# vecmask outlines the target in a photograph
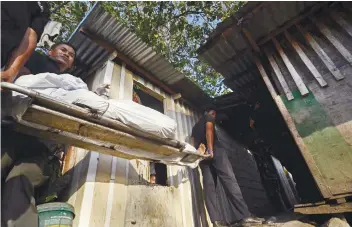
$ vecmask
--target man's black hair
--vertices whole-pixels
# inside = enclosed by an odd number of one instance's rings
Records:
[[[203,107],[204,112],[208,112],[212,110],[215,110],[216,112],[216,105],[212,104],[207,104],[207,105]]]
[[[65,45],[69,46],[74,50],[75,54],[75,58],[76,58],[76,54],[77,52],[75,47],[71,44],[67,42],[58,42],[60,43],[56,43],[51,46],[50,50],[52,50],[61,45]]]

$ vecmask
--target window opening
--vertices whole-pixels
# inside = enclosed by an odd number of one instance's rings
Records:
[[[163,102],[154,97],[141,89],[141,85],[135,84],[134,83],[133,90],[133,101],[134,101],[142,105],[146,106],[162,113],[164,113],[164,111]],[[159,163],[150,162],[150,183],[155,184],[166,186],[167,186],[167,169],[165,164]]]

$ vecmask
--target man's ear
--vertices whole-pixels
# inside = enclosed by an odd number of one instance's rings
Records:
[[[48,53],[49,56],[52,56],[52,50],[49,50]]]

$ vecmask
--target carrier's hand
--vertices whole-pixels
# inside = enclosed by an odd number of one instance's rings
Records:
[[[207,151],[209,158],[211,158],[212,159],[214,155],[214,151],[208,149]]]
[[[1,74],[1,82],[12,82],[11,70],[9,69],[5,71],[2,71]]]
[[[11,68],[7,69],[6,70],[1,72],[1,82],[6,82],[13,83],[13,82],[16,77],[17,73],[15,69]]]
[[[12,82],[12,80],[13,80],[11,75],[12,75],[10,70],[5,70],[7,71],[2,71],[1,74],[1,82]],[[0,88],[0,91],[3,92],[3,90],[4,89]]]

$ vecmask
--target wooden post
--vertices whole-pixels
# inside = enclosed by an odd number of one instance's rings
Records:
[[[260,50],[254,39],[252,37],[250,33],[246,28],[242,28],[242,31],[245,36],[251,45],[253,49],[257,52],[260,52]]]
[[[293,95],[288,85],[279,68],[279,67],[276,62],[272,55],[269,54],[268,51],[265,50],[265,53],[276,75],[283,89],[286,96],[289,101],[294,99]]]
[[[330,58],[326,53],[315,40],[310,34],[310,33],[306,31],[298,24],[296,24],[296,27],[304,37],[310,45],[312,48],[323,62],[335,78],[336,80],[340,80],[344,78],[344,77],[342,74]]]
[[[343,45],[332,33],[328,27],[323,23],[312,17],[313,18],[310,18],[316,25],[320,31],[333,45],[341,54],[352,66],[352,56],[351,54]]]
[[[348,22],[336,11],[333,11],[329,12],[330,17],[338,24],[352,37],[352,25]]]
[[[325,87],[327,86],[327,82],[323,79],[322,75],[321,75],[313,64],[301,48],[296,40],[289,34],[287,30],[283,32],[285,33],[284,34],[287,39],[291,44],[295,50],[309,70],[313,75],[318,82],[321,87]]]
[[[272,40],[276,48],[285,64],[289,71],[292,77],[300,92],[302,96],[308,95],[309,93],[309,92],[302,79],[295,69],[294,67],[284,52],[276,38],[272,38]]]

